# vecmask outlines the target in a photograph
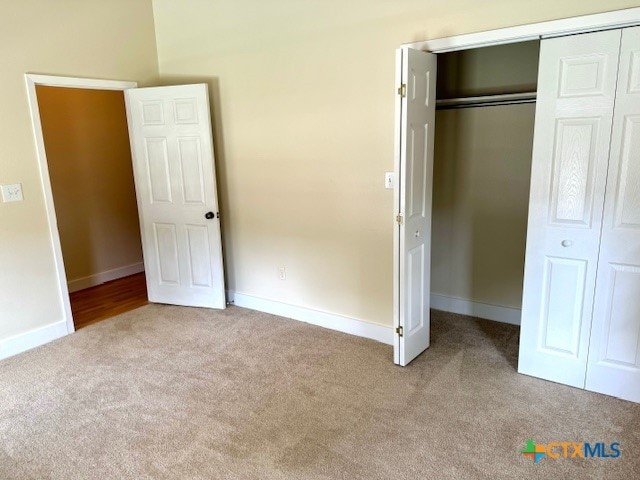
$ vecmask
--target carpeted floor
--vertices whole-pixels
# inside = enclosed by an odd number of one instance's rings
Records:
[[[233,306],[222,312],[150,304],[24,354],[0,362],[0,479],[380,479],[567,478],[640,479],[640,405],[516,374],[518,327],[437,312],[433,314],[431,348],[405,369],[393,365],[390,346]],[[621,442],[621,458],[573,459],[543,458],[537,465],[520,454],[529,438],[540,444],[554,441]]]

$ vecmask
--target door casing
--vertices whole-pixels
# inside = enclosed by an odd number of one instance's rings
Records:
[[[125,81],[120,81],[54,76],[31,74],[25,74],[28,101],[35,140],[39,171],[41,180],[46,211],[49,234],[54,257],[55,266],[58,283],[58,294],[63,310],[63,314],[67,329],[67,333],[73,333],[75,329],[72,314],[64,264],[51,185],[49,168],[46,153],[36,89],[37,85],[67,88],[73,88],[122,91],[137,87],[137,82]]]

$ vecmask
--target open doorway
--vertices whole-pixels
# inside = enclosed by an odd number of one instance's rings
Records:
[[[403,48],[399,54],[401,87],[398,91],[397,114],[399,129],[397,171],[399,175],[396,203],[399,212],[394,240],[397,250],[397,307],[398,325],[394,347],[394,362],[404,366],[429,346],[429,308],[519,325],[522,293],[537,82],[539,41],[474,49],[437,55]]]
[[[123,266],[68,281],[54,196],[48,158],[48,150],[46,146],[38,97],[38,86],[119,92],[117,107],[121,130],[127,128],[130,139],[123,134],[120,143],[132,149],[122,156],[130,163],[125,168],[128,173],[111,187],[116,193],[116,204],[120,204],[125,191],[135,190],[135,203],[125,202],[130,212],[136,207],[139,220],[139,232],[133,233],[134,218],[129,220],[128,239],[134,253],[142,246],[145,274],[131,279],[145,280],[148,302],[187,306],[224,309],[226,303],[220,225],[208,88],[206,84],[194,84],[139,88],[135,82],[116,81],[26,74],[25,78],[45,202],[50,236],[58,279],[59,299],[63,308],[67,332],[75,331],[69,290],[106,281],[119,276],[141,273],[139,263],[128,259]],[[94,184],[84,189],[90,203],[110,189],[103,185],[109,175],[96,173],[90,161],[79,174],[66,184],[74,185],[83,183],[82,175],[93,175]],[[83,138],[83,124],[76,122],[71,131],[72,143],[88,143],[88,157],[97,156],[96,149]],[[110,290],[96,301],[102,307],[118,296]],[[116,207],[116,212],[97,219],[114,222],[113,216],[123,215]],[[116,291],[128,293],[136,289],[116,285]],[[70,204],[82,204],[83,200],[72,196]],[[96,229],[104,235],[110,233],[112,227]],[[128,309],[133,308],[129,298],[120,307]],[[112,243],[103,242],[103,249],[112,248]],[[107,317],[123,311],[111,309]],[[112,148],[112,139],[105,142],[106,148]]]
[[[519,325],[521,312],[535,114],[540,42],[537,40],[438,54],[437,92],[433,184],[431,308]]]
[[[43,85],[35,85],[43,145],[45,150],[52,196],[55,209],[66,282],[75,330],[138,307],[148,303],[133,174],[124,94],[122,90]]]
[[[507,287],[523,288],[517,372],[638,402],[640,386],[637,370],[638,342],[625,342],[638,336],[637,308],[628,301],[628,292],[637,292],[637,234],[633,229],[637,220],[622,221],[622,211],[633,202],[624,196],[634,181],[628,173],[635,140],[630,133],[628,119],[639,112],[633,56],[640,47],[640,26],[625,24],[606,29],[586,27],[593,19],[583,23],[582,31],[562,31],[540,41],[532,154],[523,282],[514,276]],[[512,127],[526,116],[521,112],[492,132],[487,132],[488,119],[467,120],[465,124],[479,127],[472,137],[472,147],[461,148],[460,125],[452,130],[451,151],[474,155],[484,149],[492,154],[466,178],[466,156],[460,166],[454,166],[450,176],[463,178],[453,182],[455,195],[468,196],[467,209],[473,213],[486,206],[490,216],[469,222],[442,243],[453,250],[460,238],[469,245],[457,254],[472,258],[478,231],[492,251],[479,256],[479,263],[461,261],[462,267],[472,266],[471,271],[498,273],[513,243],[504,242],[506,226],[516,203],[525,204],[527,196],[516,202],[510,189],[512,164],[502,161],[497,177],[484,175],[505,144],[531,145],[531,140],[518,141]],[[400,199],[425,177],[422,173],[430,164],[434,149],[424,141],[417,143],[418,131],[431,132],[435,123],[434,69],[421,68],[427,62],[435,64],[436,54],[497,42],[498,31],[483,33],[484,42],[469,34],[466,39],[441,39],[429,43],[442,45],[441,49],[424,44],[430,52],[404,46],[398,52],[399,99],[397,104],[400,186]],[[521,101],[533,101],[533,92],[513,92],[453,99],[441,97],[440,106],[484,110],[522,105]],[[414,232],[404,226],[405,211],[399,209],[396,249],[399,259],[400,299],[420,299],[411,276],[401,274],[412,252],[406,248],[406,238]],[[403,304],[398,302],[400,348],[407,326],[419,324],[402,309]],[[482,280],[476,288],[467,288],[465,293],[504,294],[507,288],[491,289]],[[443,215],[443,223],[472,217],[462,208],[462,214]],[[425,202],[431,195],[417,195],[417,201],[429,215],[433,209]],[[405,302],[417,312],[426,311],[427,302]],[[451,205],[456,197],[443,195],[441,206]],[[509,33],[511,42],[522,38],[515,29]],[[452,162],[443,162],[441,171],[446,172]],[[428,314],[417,318],[422,323],[429,322]],[[452,296],[454,308],[464,303]],[[415,264],[426,270],[429,261]],[[416,163],[422,168],[416,182]],[[495,198],[483,206],[487,194]],[[438,226],[434,215],[434,238]],[[627,277],[618,284],[618,274]],[[483,184],[474,186],[475,176]],[[454,273],[449,266],[444,275]],[[489,69],[493,77],[498,69]]]

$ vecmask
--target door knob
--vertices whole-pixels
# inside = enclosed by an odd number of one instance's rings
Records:
[[[572,246],[573,242],[570,240],[563,240],[561,243],[562,246],[564,247],[568,247]]]
[[[209,220],[214,218],[215,216],[216,215],[212,212],[208,212],[205,214],[205,218]]]

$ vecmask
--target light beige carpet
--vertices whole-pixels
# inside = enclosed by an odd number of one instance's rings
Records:
[[[516,374],[518,327],[437,312],[433,314],[432,347],[407,368],[393,366],[390,346],[293,321],[234,307],[222,312],[151,305],[93,326],[51,344],[0,362],[0,479],[374,479],[571,478],[640,479],[640,405]],[[555,441],[621,442],[622,456],[617,459],[542,459],[538,466],[520,454],[528,438],[540,443]]]

